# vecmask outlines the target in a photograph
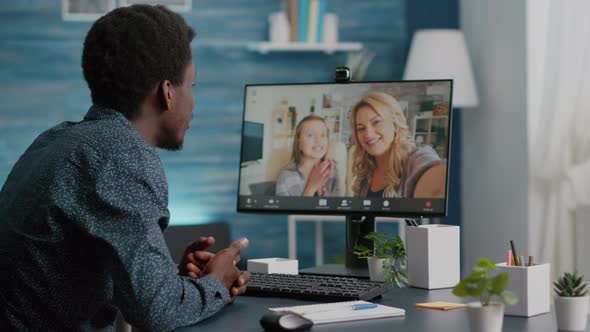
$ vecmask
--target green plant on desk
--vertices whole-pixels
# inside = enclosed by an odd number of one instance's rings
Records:
[[[459,297],[464,297],[469,296],[474,297],[478,297],[482,306],[489,306],[492,296],[496,295],[505,303],[509,305],[515,304],[518,300],[516,294],[506,290],[509,284],[509,276],[507,272],[499,273],[493,277],[489,277],[489,273],[495,268],[496,263],[486,258],[480,258],[478,262],[473,268],[471,274],[466,277],[457,284],[453,289],[453,294]]]
[[[405,270],[406,266],[406,253],[403,241],[399,235],[392,239],[388,237],[387,233],[381,232],[371,232],[364,237],[374,243],[374,251],[362,245],[356,245],[353,252],[358,258],[372,258],[383,259],[384,280],[387,282],[392,282],[398,287],[402,288],[407,286],[408,280]]]
[[[565,272],[554,284],[554,290],[559,297],[581,297],[585,296],[588,292],[587,285],[583,280],[583,276],[578,276],[577,271],[573,273]]]
[[[555,298],[555,307],[558,329],[570,331],[586,331],[588,310],[590,303],[590,298],[588,294],[587,284],[584,280],[584,276],[579,276],[576,272],[570,273],[566,272],[554,282],[554,290],[557,295]]]

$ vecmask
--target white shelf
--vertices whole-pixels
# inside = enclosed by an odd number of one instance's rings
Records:
[[[354,42],[344,42],[333,44],[311,43],[283,43],[259,42],[248,43],[248,50],[255,51],[265,54],[269,52],[299,51],[312,52],[323,52],[329,54],[339,51],[360,51],[363,47],[362,43]]]
[[[414,118],[418,119],[445,119],[449,116],[445,114],[446,115],[437,115],[429,116],[419,115]]]

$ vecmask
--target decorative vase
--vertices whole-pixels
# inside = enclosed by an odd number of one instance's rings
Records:
[[[582,331],[586,330],[587,324],[589,300],[590,296],[584,296],[580,297],[555,297],[555,307],[557,322],[557,326],[560,331]]]
[[[369,273],[371,281],[386,282],[391,282],[395,288],[406,288],[408,284],[406,269],[405,259],[382,258],[368,257],[368,263]]]
[[[270,42],[280,44],[285,44],[289,42],[290,32],[290,28],[287,16],[283,10],[278,12],[272,13],[269,16],[269,38]]]
[[[367,259],[370,278],[371,281],[385,282],[384,273],[384,266],[383,268],[384,262],[389,259],[384,258],[368,257]]]
[[[486,306],[482,306],[481,302],[473,302],[468,304],[467,309],[470,327],[471,332],[501,332],[502,328],[504,313],[504,303],[497,303],[493,302]]]
[[[338,16],[332,13],[326,13],[323,18],[322,35],[322,43],[327,44],[336,44],[338,41]]]

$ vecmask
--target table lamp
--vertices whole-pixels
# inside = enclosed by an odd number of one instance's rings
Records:
[[[427,30],[419,30],[415,32],[410,49],[404,75],[404,80],[434,79],[453,79],[454,81],[452,102],[454,107],[463,108],[476,107],[479,103],[478,97],[473,76],[471,64],[467,50],[463,33],[459,30],[447,29],[429,29]]]

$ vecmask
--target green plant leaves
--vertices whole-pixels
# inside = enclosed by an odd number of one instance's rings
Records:
[[[356,245],[353,252],[358,258],[369,258],[367,257],[383,258],[387,259],[384,263],[384,278],[386,282],[391,282],[398,287],[406,287],[408,283],[408,279],[405,270],[405,265],[406,253],[403,240],[399,235],[392,239],[388,238],[388,234],[383,232],[370,232],[364,237],[374,243],[374,252],[365,246],[361,245]]]
[[[395,243],[393,251],[395,258],[404,258],[406,257],[406,253],[404,245],[402,238],[398,235],[395,238]]]
[[[578,288],[575,289],[574,296],[578,297],[586,295],[588,291],[584,288],[586,288],[586,284],[584,284]]]
[[[460,283],[453,288],[453,294],[460,297],[468,296],[479,297],[484,291],[487,287],[487,281],[485,278],[481,278],[477,275],[472,274],[460,281]]]
[[[393,258],[398,259],[407,257],[403,241],[399,235],[394,238],[393,240],[388,237],[387,233],[381,232],[370,232],[364,237],[374,243],[374,253],[365,246],[361,245],[356,245],[353,252],[357,257],[362,258],[372,257],[381,258]]]
[[[480,258],[477,264],[473,267],[472,272],[473,273],[487,273],[495,268],[496,263],[486,258]]]
[[[365,246],[361,245],[356,245],[353,252],[358,258],[367,258],[372,256],[373,254],[371,250]]]
[[[558,296],[563,297],[574,297],[585,296],[588,292],[587,288],[587,283],[583,281],[583,276],[578,276],[577,271],[573,273],[565,272],[554,284],[554,290]]]
[[[497,275],[491,279],[491,283],[490,292],[494,294],[499,294],[507,288],[509,284],[509,276],[507,272],[504,272]]]
[[[387,259],[383,261],[384,275],[384,281],[393,283],[396,287],[401,288],[407,287],[408,283],[409,283],[407,275],[405,272],[405,259]]]
[[[518,302],[518,298],[516,294],[510,291],[504,291],[498,295],[507,305],[513,305],[517,303]]]
[[[500,273],[493,277],[488,277],[490,272],[496,267],[496,263],[486,258],[480,258],[478,262],[473,268],[471,274],[466,277],[457,284],[453,289],[453,294],[459,297],[471,296],[472,297],[479,297],[480,301],[483,306],[488,305],[493,295],[500,297],[506,304],[510,305],[515,304],[518,300],[516,294],[505,290],[509,284],[509,274],[505,272]]]

